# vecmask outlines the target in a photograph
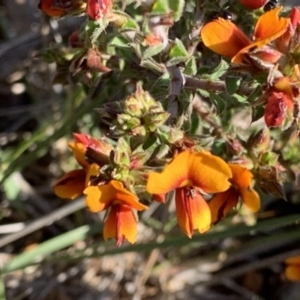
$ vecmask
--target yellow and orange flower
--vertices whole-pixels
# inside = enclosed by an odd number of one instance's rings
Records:
[[[292,281],[300,281],[300,256],[293,256],[295,257],[291,257],[285,260],[286,265],[285,274],[287,278],[288,279]]]
[[[174,158],[166,167],[162,173],[150,172],[147,183],[147,191],[152,194],[159,195],[159,200],[164,198],[161,196],[175,189],[176,212],[177,220],[180,227],[188,237],[192,236],[194,230],[198,230],[201,234],[209,229],[211,222],[211,215],[209,207],[202,195],[204,193],[218,193],[226,190],[230,187],[229,179],[232,175],[229,166],[220,158],[206,151],[197,152],[183,151]]]
[[[75,133],[74,136],[75,142],[70,142],[69,146],[72,150],[76,160],[81,167],[81,169],[73,170],[67,173],[59,179],[57,181],[54,185],[54,191],[57,196],[61,198],[72,199],[76,198],[82,194],[86,186],[88,186],[91,176],[95,176],[99,173],[100,166],[95,163],[89,163],[85,157],[88,146],[89,147],[108,156],[112,150],[112,146],[99,140],[87,135]]]
[[[219,54],[230,57],[232,62],[238,64],[243,62],[245,54],[254,49],[263,47],[276,39],[285,33],[290,22],[288,18],[279,17],[279,13],[283,7],[278,7],[263,14],[258,20],[254,32],[253,42],[231,21],[219,18],[208,23],[201,29],[201,38],[206,47]]]
[[[258,193],[252,188],[253,184],[253,176],[251,172],[246,168],[240,165],[236,164],[228,164],[232,172],[232,179],[230,179],[232,184],[229,189],[221,193],[218,193],[210,200],[209,205],[211,211],[212,219],[212,223],[215,223],[225,216],[229,211],[237,205],[239,199],[240,197],[244,205],[254,212],[258,211],[260,207],[260,199]]]
[[[115,238],[119,247],[126,238],[132,244],[136,241],[137,229],[137,220],[132,209],[140,211],[147,209],[147,207],[139,202],[137,196],[126,190],[121,182],[112,179],[108,184],[87,187],[84,191],[86,198],[86,204],[91,212],[98,212],[109,209],[109,213],[104,225],[103,235],[105,240],[111,238]]]

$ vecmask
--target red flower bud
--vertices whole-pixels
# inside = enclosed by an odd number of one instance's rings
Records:
[[[252,10],[257,9],[264,6],[268,1],[269,0],[240,0],[240,3],[247,8]]]
[[[265,70],[269,70],[273,68],[275,63],[277,63],[282,56],[283,54],[280,52],[271,47],[267,46],[264,46],[260,48],[257,48],[248,53],[248,57],[250,58],[252,64],[259,68],[260,69]]]
[[[289,16],[293,30],[294,29],[300,24],[300,11],[297,7],[293,7],[293,8],[290,13]]]
[[[88,0],[87,3],[87,13],[91,19],[96,20],[100,19],[101,18],[108,13],[112,6],[112,0]]]
[[[264,116],[266,124],[269,127],[278,127],[282,125],[283,125],[284,121],[288,119],[292,114],[294,108],[294,104],[290,97],[286,94],[281,92],[273,92],[269,98],[265,110]]]

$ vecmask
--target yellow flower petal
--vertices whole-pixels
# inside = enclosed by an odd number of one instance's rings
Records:
[[[106,209],[110,206],[111,202],[104,202],[102,197],[103,193],[108,192],[110,192],[110,187],[107,185],[102,185],[100,190],[100,186],[91,186],[87,187],[84,191],[84,193],[86,196],[85,203],[91,212],[99,212]],[[100,199],[102,200],[100,203]]]
[[[116,239],[118,247],[123,243],[124,239],[128,240],[128,242],[133,243],[136,241],[137,229],[137,221],[133,213],[132,209],[125,205],[113,205],[110,211],[107,219],[105,222],[103,232],[104,239],[107,240],[110,238]]]
[[[251,211],[255,212],[259,210],[260,206],[260,198],[257,192],[253,189],[252,190],[253,182],[253,174],[246,168],[240,165],[236,164],[228,164],[232,172],[233,176],[231,180],[234,185],[239,189],[239,192],[243,202]]]
[[[243,204],[253,212],[257,212],[260,208],[260,198],[258,194],[255,190],[251,189],[240,189],[240,193],[242,200]]]
[[[144,210],[148,207],[139,202],[137,196],[136,196],[124,188],[122,183],[118,181],[112,180],[107,184],[95,186],[89,186],[84,190],[84,194],[87,195],[86,200],[86,204],[92,212],[98,212],[103,210],[114,204],[119,203],[128,205],[128,206],[137,210]]]
[[[130,192],[126,189],[124,187],[122,183],[118,181],[114,180],[113,180],[109,182],[113,187],[115,190],[115,199],[119,200],[123,204],[125,204],[132,208],[137,210],[140,211],[147,209],[148,207],[144,205],[138,201],[138,197]]]
[[[84,144],[80,143],[69,142],[68,144],[71,149],[72,149],[73,153],[74,156],[78,163],[84,168],[88,168],[89,164],[86,160],[85,157],[86,151],[86,147]]]
[[[281,91],[290,96],[293,97],[293,89],[292,82],[291,82],[289,77],[284,76],[284,77],[279,78],[274,84],[274,87],[279,91]]]
[[[90,165],[89,165],[87,169],[86,179],[85,184],[87,186],[89,186],[93,177],[95,177],[99,175],[100,166],[94,163]]]
[[[208,23],[202,28],[201,33],[201,37],[204,45],[213,51],[221,55],[227,56],[231,58],[235,56],[239,51],[250,44],[252,43],[248,38],[233,22],[220,18]]]
[[[227,213],[237,205],[239,197],[239,193],[235,188],[231,187],[226,191],[221,193],[219,193],[215,194],[213,198],[210,200],[208,204],[211,211],[212,224],[216,223],[218,221],[227,215]]]
[[[150,172],[149,175],[147,185],[147,191],[152,194],[164,194],[179,187],[188,186],[193,186],[201,188],[204,192],[211,193],[221,192],[229,188],[230,184],[228,180],[231,176],[231,171],[227,164],[220,158],[205,151],[202,151],[198,153],[188,151],[184,151],[177,155],[170,164],[167,165],[162,173]]]
[[[300,281],[300,266],[298,265],[289,265],[291,266],[287,266],[285,270],[285,274],[288,279],[292,281]]]
[[[202,233],[208,230],[210,226],[211,222],[211,213],[209,207],[207,203],[200,193],[193,189],[192,188],[192,193],[189,188],[180,188],[176,190],[176,209],[177,221],[179,226],[188,237],[191,238],[195,229]]]
[[[267,44],[282,35],[287,29],[289,25],[289,18],[279,17],[279,14],[282,9],[282,5],[265,13],[259,18],[255,28],[254,37],[255,42],[260,42],[254,44],[258,47],[260,47]]]
[[[246,168],[238,164],[230,164],[232,163],[228,164],[232,172],[232,177],[231,181],[240,188],[247,188],[252,187],[253,174]]]
[[[82,170],[74,170],[69,172],[59,179],[54,185],[54,191],[57,196],[61,198],[71,199],[75,199],[76,198],[82,194],[85,188],[85,179],[86,175],[84,170],[80,169]]]

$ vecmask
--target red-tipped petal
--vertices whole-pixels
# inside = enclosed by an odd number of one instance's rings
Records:
[[[121,246],[125,238],[128,242],[133,243],[136,241],[137,229],[137,221],[135,217],[131,208],[125,205],[113,205],[110,211],[107,219],[105,222],[103,232],[104,239],[107,240],[110,238],[116,239],[118,246]]]
[[[202,233],[208,230],[210,226],[211,222],[211,213],[209,207],[207,203],[202,196],[197,190],[188,188],[180,188],[176,190],[176,212],[178,224],[179,226],[188,237],[191,238],[195,229]]]

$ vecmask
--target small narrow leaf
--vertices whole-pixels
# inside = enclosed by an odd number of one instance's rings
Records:
[[[210,75],[210,79],[213,80],[214,80],[218,79],[228,71],[229,65],[226,61],[222,60],[221,60],[218,66],[214,69],[212,74]]]
[[[212,92],[209,92],[209,96],[211,101],[215,106],[219,115],[220,114],[226,109],[226,104],[223,98],[216,94]]]
[[[147,48],[142,55],[143,59],[147,59],[153,56],[159,54],[164,48],[164,46],[161,42],[160,44],[150,47]]]
[[[173,1],[175,0],[169,0],[169,6],[172,11],[173,11],[174,15],[174,20],[177,21],[179,20],[183,13],[183,11],[185,4],[185,0],[179,0]]]
[[[241,78],[240,77],[232,76],[226,76],[225,81],[227,90],[229,94],[233,94],[237,92],[240,86],[241,80]]]
[[[171,49],[169,55],[170,58],[181,57],[188,57],[189,55],[189,54],[181,40],[175,38],[174,45]]]
[[[169,0],[157,0],[153,5],[152,9],[152,13],[160,14],[164,14],[169,13],[170,10],[169,5]]]

